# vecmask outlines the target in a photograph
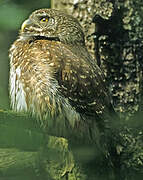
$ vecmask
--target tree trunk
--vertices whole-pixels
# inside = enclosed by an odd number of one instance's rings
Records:
[[[118,111],[124,116],[130,115],[142,109],[141,101],[142,91],[142,62],[143,54],[141,51],[143,45],[142,40],[143,36],[142,19],[143,18],[142,14],[143,10],[142,11],[143,2],[140,0],[124,0],[126,1],[118,0],[87,0],[73,0],[63,1],[59,0],[58,2],[53,0],[52,3],[53,8],[59,9],[63,10],[77,18],[83,27],[86,37],[86,42],[88,49],[97,62],[101,67],[105,73],[109,86],[111,90],[113,99],[113,103],[117,111]],[[90,36],[93,32],[95,36]]]
[[[143,55],[142,51],[143,47],[143,4],[142,0],[124,0],[126,1],[118,0],[72,0],[59,0],[58,2],[53,0],[52,4],[53,8],[59,9],[73,15],[73,16],[77,18],[83,27],[86,38],[86,44],[92,56],[100,67],[104,71],[109,88],[110,89],[114,107],[119,114],[122,120],[121,127],[116,127],[118,132],[117,137],[113,138],[113,142],[119,141],[119,145],[115,146],[118,156],[113,157],[114,165],[119,165],[121,177],[118,179],[142,179],[143,175],[143,144],[142,137],[143,131],[142,116],[143,102],[142,104],[143,96],[143,62],[142,64]]]

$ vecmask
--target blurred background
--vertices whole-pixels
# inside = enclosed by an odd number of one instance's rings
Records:
[[[0,109],[7,109],[9,108],[8,89],[8,84],[9,68],[9,64],[8,51],[11,45],[18,35],[18,32],[22,23],[30,14],[33,10],[41,8],[49,8],[51,5],[50,0],[36,0],[38,1],[32,0],[0,0]]]

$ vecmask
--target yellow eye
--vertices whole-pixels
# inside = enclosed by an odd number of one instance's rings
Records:
[[[43,17],[39,20],[42,22],[48,22],[49,21],[49,17]]]

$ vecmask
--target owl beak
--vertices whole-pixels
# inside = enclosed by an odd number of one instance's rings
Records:
[[[23,32],[27,26],[31,25],[32,23],[33,22],[29,19],[28,19],[24,21],[21,27],[21,32]]]

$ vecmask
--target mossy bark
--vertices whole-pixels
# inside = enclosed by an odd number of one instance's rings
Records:
[[[24,179],[30,180],[34,179],[41,180],[39,179],[46,180],[72,180],[85,179],[85,175],[81,172],[80,168],[75,161],[72,153],[69,149],[67,140],[63,138],[51,136],[46,135],[46,137],[44,136],[42,131],[38,124],[33,118],[25,114],[21,113],[15,113],[11,111],[5,111],[1,110],[0,113],[0,178],[4,179],[7,178],[7,180],[12,178],[15,180]]]

